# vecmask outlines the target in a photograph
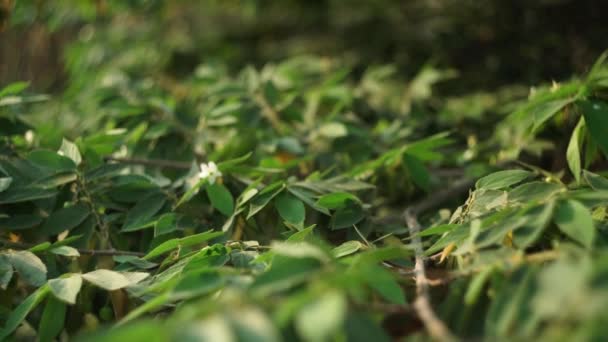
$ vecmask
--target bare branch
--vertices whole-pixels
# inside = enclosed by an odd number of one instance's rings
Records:
[[[191,164],[187,162],[174,161],[170,160],[152,159],[127,158],[111,157],[109,156],[104,158],[106,162],[107,161],[111,161],[119,163],[140,165],[156,167],[165,168],[179,169],[184,170],[188,170],[191,168]]]
[[[112,249],[102,249],[100,250],[90,249],[74,248],[82,255],[86,255],[111,256],[124,255],[141,257],[145,256],[145,253],[129,251],[118,250]],[[37,245],[35,244],[14,242],[5,240],[0,240],[0,242],[7,247],[14,248],[24,249],[28,249]]]
[[[426,276],[423,251],[421,240],[419,234],[420,230],[420,226],[417,220],[416,216],[412,210],[407,209],[404,214],[407,226],[408,226],[415,252],[415,265],[414,272],[416,283],[417,297],[414,303],[414,308],[429,334],[433,339],[441,341],[457,341],[456,337],[452,334],[448,328],[436,315],[432,308],[430,303],[429,286],[429,282]]]

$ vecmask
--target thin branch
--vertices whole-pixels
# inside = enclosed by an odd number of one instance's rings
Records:
[[[416,283],[417,297],[414,303],[414,308],[429,334],[432,338],[441,341],[457,341],[456,337],[452,334],[446,325],[437,317],[430,304],[429,285],[429,281],[426,276],[422,243],[419,234],[421,228],[415,214],[412,210],[408,209],[403,213],[412,238],[415,252],[415,266],[414,271]]]
[[[259,106],[261,110],[261,114],[268,120],[271,125],[278,133],[282,133],[282,126],[279,113],[277,112],[267,100],[262,93],[254,94],[254,99],[255,103]]]
[[[415,216],[426,211],[437,207],[446,201],[467,192],[475,183],[473,180],[467,179],[463,179],[454,183],[454,185],[448,188],[432,193],[432,194],[416,204],[412,206],[408,209]]]
[[[142,257],[146,255],[145,253],[131,251],[127,251],[111,249],[102,249],[100,250],[90,249],[74,248],[82,255],[86,255],[109,256],[115,256],[122,255]],[[28,249],[33,247],[38,244],[22,243],[3,240],[0,240],[0,242],[7,247],[23,249]]]
[[[119,163],[128,164],[140,165],[164,168],[168,168],[184,170],[188,170],[191,168],[191,164],[187,162],[174,161],[170,160],[152,159],[129,158],[111,157],[109,156],[104,158],[106,162],[111,161]]]

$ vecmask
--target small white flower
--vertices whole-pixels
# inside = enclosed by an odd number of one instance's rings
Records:
[[[217,178],[221,177],[223,175],[222,174],[217,167],[218,166],[212,161],[206,164],[204,163],[203,162],[200,166],[200,173],[198,174],[200,179],[208,179],[208,180],[210,184],[214,184]]]

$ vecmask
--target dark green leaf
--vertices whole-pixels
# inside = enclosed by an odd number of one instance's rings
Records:
[[[153,217],[164,205],[166,201],[165,195],[161,193],[155,193],[141,200],[128,212],[121,230],[123,232],[130,232],[150,227],[154,225],[155,221]]]
[[[580,101],[577,103],[583,113],[585,120],[587,129],[590,135],[607,157],[608,155],[608,104],[599,100],[588,100],[586,101]]]
[[[40,227],[40,232],[46,235],[56,235],[66,230],[70,230],[81,224],[89,215],[90,211],[87,205],[83,204],[77,204],[70,207],[63,208],[51,214],[44,224]]]

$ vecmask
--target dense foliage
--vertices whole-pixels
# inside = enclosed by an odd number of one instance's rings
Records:
[[[438,97],[436,88],[459,77],[454,70],[427,63],[408,79],[392,64],[364,66],[346,56],[289,55],[280,61],[237,67],[244,57],[232,54],[213,39],[201,39],[222,52],[192,68],[180,69],[179,48],[196,44],[156,23],[171,18],[171,6],[159,1],[70,2],[44,13],[44,2],[23,2],[12,10],[14,26],[26,25],[37,9],[50,30],[72,25],[78,27],[78,39],[65,46],[65,88],[46,96],[19,81],[0,87],[0,340],[195,341],[229,341],[332,340],[375,341],[396,339],[565,340],[602,340],[607,338],[608,270],[608,64],[605,53],[579,77],[535,86],[505,85],[494,91],[460,91]],[[253,17],[261,4],[250,0],[248,7]]]

